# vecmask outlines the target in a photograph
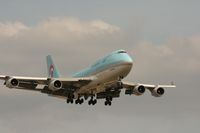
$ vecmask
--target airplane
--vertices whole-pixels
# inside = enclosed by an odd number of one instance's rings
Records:
[[[90,97],[88,101],[88,105],[94,105],[97,103],[97,99],[105,99],[104,106],[111,106],[113,98],[117,98],[120,97],[121,90],[125,88],[125,95],[135,95],[139,96],[144,94],[145,90],[149,90],[154,97],[161,97],[165,92],[164,88],[177,87],[173,83],[169,85],[156,85],[126,82],[122,80],[129,74],[131,70],[133,65],[133,61],[132,59],[125,50],[118,50],[109,54],[103,58],[99,60],[94,64],[87,68],[75,74],[68,78],[61,77],[60,73],[56,65],[53,60],[51,54],[46,57],[48,72],[48,77],[26,77],[16,76],[0,75],[0,80],[5,80],[4,85],[9,88],[22,89],[27,90],[38,91],[42,93],[48,94],[50,96],[55,97],[62,98],[66,99],[66,102],[73,104],[75,101],[75,104],[81,104]],[[43,87],[37,88],[39,84]]]

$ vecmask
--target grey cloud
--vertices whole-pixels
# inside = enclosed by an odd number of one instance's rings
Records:
[[[199,70],[200,72],[200,59],[199,61],[200,53],[200,49],[199,45],[195,45],[199,43],[200,43],[200,42],[197,38],[199,37],[197,36],[191,36],[187,37],[175,37],[166,42],[166,43],[158,45],[154,45],[150,42],[141,42],[136,46],[133,49],[133,54],[135,54],[135,59],[136,57],[140,67],[145,67],[146,71],[143,72],[145,73],[141,73],[139,74],[144,74],[148,73],[147,71],[151,72],[150,73],[154,72],[158,74],[161,73],[161,75],[167,71],[169,73],[166,75],[170,76],[171,73],[180,74],[184,75],[185,74],[189,76],[194,75],[200,75]],[[156,65],[156,70],[155,68]]]

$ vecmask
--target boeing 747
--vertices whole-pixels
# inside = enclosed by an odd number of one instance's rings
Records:
[[[68,78],[61,77],[60,73],[51,56],[49,54],[46,59],[47,61],[48,77],[26,77],[16,76],[0,75],[0,79],[5,81],[4,85],[9,88],[13,88],[20,89],[38,91],[42,93],[48,94],[50,96],[66,99],[66,102],[69,103],[81,104],[89,98],[88,103],[90,105],[94,105],[97,103],[97,99],[105,99],[105,105],[111,105],[113,98],[117,98],[120,97],[120,93],[122,89],[125,89],[125,95],[142,95],[148,89],[154,97],[160,97],[165,93],[164,88],[177,87],[173,84],[167,85],[155,85],[136,83],[126,82],[122,80],[129,74],[131,70],[133,65],[133,61],[131,57],[127,53],[125,50],[119,50],[113,52],[105,57],[99,60],[94,64],[86,69],[79,72]],[[38,88],[37,85],[42,85],[42,87]]]

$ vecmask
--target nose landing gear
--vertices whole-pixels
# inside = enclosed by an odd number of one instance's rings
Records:
[[[109,105],[110,107],[112,103],[112,97],[110,96],[111,97],[106,97],[106,100],[104,104],[105,104],[105,106]]]

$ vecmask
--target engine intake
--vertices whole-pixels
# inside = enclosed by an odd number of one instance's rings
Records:
[[[129,94],[129,95],[133,94],[138,95],[142,95],[145,91],[146,90],[144,86],[140,85],[138,85],[132,89],[127,89],[125,92],[125,94]]]
[[[50,90],[54,91],[58,90],[62,88],[62,82],[58,80],[52,80],[49,85],[50,86],[48,86]]]
[[[9,78],[6,82],[6,87],[10,88],[14,88],[18,86],[19,85],[19,81],[17,79],[13,78]]]
[[[142,95],[145,91],[145,87],[141,85],[136,86],[133,90],[133,94],[138,95]]]
[[[161,97],[164,93],[165,92],[163,88],[159,87],[154,88],[151,92],[152,96],[159,97]]]

